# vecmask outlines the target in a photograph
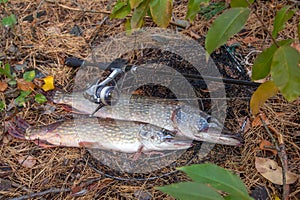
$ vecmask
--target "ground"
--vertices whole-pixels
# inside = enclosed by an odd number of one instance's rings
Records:
[[[5,112],[1,112],[0,143],[0,199],[7,199],[11,198],[22,199],[30,198],[29,194],[37,195],[32,199],[169,199],[173,198],[153,189],[156,187],[189,179],[182,173],[175,172],[172,167],[142,176],[133,176],[125,173],[117,174],[98,164],[84,148],[40,148],[32,142],[13,138],[4,130],[4,122],[9,120],[16,115],[21,117],[34,126],[43,125],[62,119],[69,118],[70,114],[61,107],[50,103],[41,105],[30,101],[26,103],[24,107],[15,107],[11,102],[18,94],[18,90],[9,87],[6,91],[0,93],[0,99],[8,105]],[[19,67],[17,74],[20,78],[24,72],[33,69],[39,71],[41,76],[54,76],[56,89],[68,92],[73,90],[76,69],[69,67],[64,64],[66,58],[72,56],[80,58],[84,58],[89,55],[92,46],[99,44],[107,38],[124,31],[125,20],[111,19],[107,18],[112,8],[114,1],[103,0],[99,1],[58,1],[44,0],[35,2],[27,0],[21,1],[11,0],[3,9],[0,14],[1,18],[13,12],[18,18],[18,24],[11,30],[6,29],[1,26],[1,45],[0,60],[4,63],[8,62],[14,68]],[[248,124],[242,134],[244,141],[243,145],[239,147],[216,145],[213,150],[205,159],[201,159],[191,151],[177,164],[181,165],[194,163],[211,162],[232,171],[241,177],[250,192],[257,194],[258,186],[263,187],[261,199],[281,197],[283,191],[281,186],[272,183],[259,174],[255,167],[255,156],[271,158],[280,164],[280,157],[258,147],[263,140],[272,141],[266,129],[250,115],[248,104],[253,88],[233,86],[228,86],[227,91],[231,89],[236,92],[227,98],[231,98],[238,93],[244,94],[247,100],[232,99],[227,102],[229,106],[225,125],[229,130],[238,132],[246,116],[250,117]],[[286,153],[288,170],[299,175],[300,171],[300,154],[299,141],[300,119],[299,99],[289,103],[280,94],[269,100],[260,111],[266,122],[282,135]],[[227,45],[238,44],[235,53],[243,58],[254,49],[258,51],[270,46],[271,41],[263,26],[253,13],[244,29],[228,41]],[[257,1],[253,9],[264,21],[266,27],[270,32],[276,9],[285,4],[291,4],[292,1],[275,1]],[[207,20],[198,16],[190,26],[183,30],[174,23],[167,28],[179,31],[201,42],[214,18]],[[296,38],[299,12],[288,22],[285,30],[280,33],[279,39]],[[174,20],[184,20],[187,5],[174,0]],[[232,65],[226,66],[226,57],[219,68],[223,75],[240,79],[247,79],[247,74],[238,75],[230,73]],[[290,185],[290,199],[300,199],[300,182]],[[69,33],[76,24],[82,30],[82,34],[78,36]],[[216,62],[222,62],[219,56],[225,51],[221,48],[213,56]],[[33,166],[24,163],[25,158],[32,158]],[[145,26],[156,26],[147,17]],[[30,17],[40,12],[44,14],[30,21]],[[243,67],[249,74],[252,66],[247,64]],[[142,61],[137,58],[131,58],[131,62],[138,63]],[[248,60],[251,64],[256,54]],[[43,94],[50,97],[51,91]],[[278,136],[272,131],[276,141]],[[1,75],[1,81],[7,80]]]

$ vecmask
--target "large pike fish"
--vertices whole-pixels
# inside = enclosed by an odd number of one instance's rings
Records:
[[[115,106],[104,106],[94,114],[95,117],[106,118],[121,120],[141,122],[150,124],[175,132],[179,135],[187,137],[193,140],[203,141],[211,143],[216,143],[226,145],[231,145],[236,146],[241,144],[240,140],[233,135],[225,135],[221,133],[223,126],[217,119],[213,118],[209,115],[190,106],[176,101],[168,100],[164,100],[157,98],[134,98],[129,101],[128,99],[124,100],[121,99]],[[91,102],[84,97],[82,92],[75,92],[68,94],[57,91],[54,97],[54,103],[68,105],[84,114],[92,114],[98,106],[97,104]]]
[[[192,141],[187,138],[182,138],[176,137],[173,133],[152,125],[129,121],[121,121],[105,119],[85,117],[86,118],[75,119],[63,121],[40,127],[31,127],[24,121],[18,118],[14,119],[14,121],[6,122],[6,127],[9,133],[15,137],[23,139],[35,141],[38,145],[47,147],[52,146],[83,147],[131,153],[148,152],[154,151],[175,150],[186,149],[192,146]]]

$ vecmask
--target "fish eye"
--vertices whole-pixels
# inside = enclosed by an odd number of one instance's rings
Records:
[[[212,119],[211,117],[207,117],[207,119],[206,119],[208,123],[210,123]]]

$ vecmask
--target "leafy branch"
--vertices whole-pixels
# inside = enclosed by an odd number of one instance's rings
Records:
[[[215,200],[234,199],[249,200],[253,199],[248,195],[248,192],[244,184],[239,177],[231,172],[220,167],[216,165],[206,163],[208,164],[198,164],[179,168],[179,170],[184,172],[193,180],[190,182],[185,182],[173,184],[161,187],[156,188],[161,191],[171,195],[176,198],[181,200],[186,199],[208,199]]]
[[[272,33],[269,31],[260,16],[255,11],[254,13],[258,21],[260,21],[263,27],[270,37],[273,43],[270,47],[265,49],[258,56],[254,62],[252,70],[252,79],[253,81],[270,77],[269,81],[262,84],[254,93],[251,99],[250,106],[253,114],[256,115],[259,110],[259,106],[263,104],[268,98],[275,95],[279,90],[288,101],[292,101],[298,98],[300,94],[300,67],[299,69],[300,54],[297,50],[290,46],[295,40],[277,40],[278,33],[285,28],[285,23],[292,18],[296,11],[292,6],[283,6],[276,14],[274,21]],[[151,16],[154,22],[161,27],[167,27],[171,21],[172,11],[172,0],[118,0],[111,14],[111,18],[121,18],[129,17],[126,26],[128,29],[133,28],[139,28],[143,26],[144,18],[147,15]],[[216,49],[222,45],[232,36],[237,33],[243,28],[247,21],[251,12],[251,6],[255,0],[230,0],[230,8],[217,17],[212,24],[206,36],[205,45],[206,49],[209,55]],[[201,12],[203,4],[208,6],[209,0],[188,0],[187,20],[193,21],[198,13]],[[300,34],[300,22],[298,25],[298,34]]]

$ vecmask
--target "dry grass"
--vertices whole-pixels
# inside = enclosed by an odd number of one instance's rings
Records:
[[[3,52],[0,52],[1,59],[8,62],[12,65],[26,63],[27,67],[36,69],[45,75],[51,75],[55,77],[55,85],[65,91],[71,91],[73,84],[72,79],[77,71],[64,65],[65,58],[69,56],[84,58],[89,55],[92,45],[97,45],[108,37],[124,31],[124,21],[108,19],[101,23],[104,18],[108,16],[112,1],[105,0],[97,1],[57,1],[45,0],[36,2],[28,0],[18,1],[14,0],[6,7],[4,12],[0,13],[1,18],[7,12],[12,12],[18,16],[18,23],[13,34],[1,27],[1,39],[0,46]],[[141,190],[144,196],[146,191],[154,199],[173,199],[154,189],[154,187],[180,181],[187,179],[184,174],[176,173],[169,176],[152,180],[136,181],[125,181],[110,179],[101,174],[96,173],[88,163],[90,161],[84,149],[68,148],[54,148],[46,149],[38,147],[33,143],[12,138],[5,133],[3,125],[0,129],[0,181],[6,180],[9,184],[7,189],[0,190],[0,199],[6,199],[43,191],[53,188],[58,188],[61,192],[53,192],[33,199],[142,199],[137,193]],[[240,175],[250,191],[257,185],[265,186],[272,198],[281,195],[282,189],[263,178],[256,170],[254,166],[254,159],[256,155],[265,155],[258,147],[261,140],[270,139],[264,128],[260,127],[251,127],[243,136],[246,143],[241,147],[224,147],[217,145],[208,157],[209,161],[231,170]],[[283,134],[288,158],[289,170],[300,175],[300,149],[299,137],[300,123],[299,119],[300,113],[299,100],[292,103],[286,102],[281,96],[273,98],[266,103],[262,111],[267,117],[271,125]],[[252,13],[244,32],[233,37],[231,41],[240,43],[241,47],[237,50],[244,56],[252,50],[260,50],[271,45],[271,39]],[[53,113],[41,115],[37,105],[28,103],[25,108],[16,110],[20,116],[33,125],[44,125],[65,117],[69,114],[59,107]],[[256,11],[263,19],[270,32],[275,12],[275,8],[288,1],[258,1]],[[188,35],[192,32],[199,35],[205,35],[212,20],[206,21],[198,17],[184,33]],[[280,33],[279,38],[297,38],[296,27],[299,12],[295,17],[287,23],[286,29]],[[25,168],[18,161],[19,157],[33,156],[37,162],[32,168]],[[185,19],[186,5],[176,3],[174,9],[174,16],[178,19]],[[24,17],[42,10],[47,11],[46,15],[29,22],[21,21]],[[291,199],[300,199],[300,182],[291,186]],[[83,35],[78,37],[68,33],[75,24],[79,26],[84,30]],[[240,118],[239,113],[233,113],[232,123],[236,123]],[[246,37],[255,37],[255,42],[245,43]],[[2,125],[6,117],[12,112],[2,113]],[[155,25],[148,19],[146,23],[149,27]],[[202,160],[195,158],[191,161],[198,164]],[[0,92],[0,99],[8,98]],[[81,195],[75,192],[82,191]],[[247,66],[250,71],[252,66]],[[172,25],[170,28],[175,29]]]

